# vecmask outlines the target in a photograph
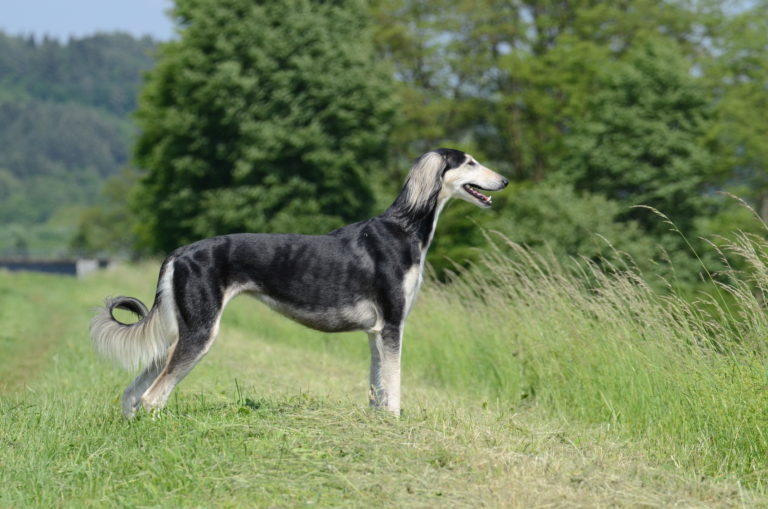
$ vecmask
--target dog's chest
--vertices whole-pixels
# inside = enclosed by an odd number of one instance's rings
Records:
[[[406,318],[411,309],[419,290],[422,280],[422,264],[415,264],[405,272],[403,279],[403,291],[405,303],[404,315]]]

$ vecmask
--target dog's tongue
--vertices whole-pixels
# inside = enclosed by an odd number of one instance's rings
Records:
[[[466,188],[467,190],[470,194],[486,203],[491,203],[492,201],[492,197],[484,195],[477,190],[471,186],[467,185]]]

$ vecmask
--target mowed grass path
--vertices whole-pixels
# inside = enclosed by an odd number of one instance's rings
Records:
[[[510,408],[430,385],[408,372],[408,343],[420,340],[406,333],[403,418],[397,419],[366,408],[367,343],[363,334],[328,336],[292,325],[249,298],[237,299],[227,311],[216,346],[175,392],[167,409],[156,417],[144,415],[129,423],[120,416],[119,395],[133,377],[97,359],[91,350],[86,328],[93,309],[106,295],[127,294],[152,302],[156,265],[114,269],[82,280],[31,274],[0,273],[0,507],[300,507],[542,507],[575,506],[722,507],[762,505],[766,502],[733,480],[697,480],[668,466],[650,465],[638,444],[620,441],[600,427],[575,427],[545,418],[534,408]],[[246,328],[239,317],[254,314],[264,326]]]

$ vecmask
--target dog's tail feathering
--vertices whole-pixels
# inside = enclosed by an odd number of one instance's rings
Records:
[[[174,296],[172,290],[173,262],[167,264],[162,270],[154,305],[151,310],[147,310],[146,306],[137,298],[121,296],[107,299],[105,305],[92,320],[90,326],[90,334],[93,345],[97,353],[117,363],[126,369],[132,370],[149,365],[165,356],[168,349],[177,339],[178,333]],[[126,324],[119,321],[113,316],[113,309],[121,309],[133,312],[140,318],[136,323]]]

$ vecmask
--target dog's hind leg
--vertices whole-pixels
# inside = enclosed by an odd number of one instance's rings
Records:
[[[209,350],[215,339],[218,328],[218,317],[211,326],[195,330],[191,330],[186,326],[179,324],[179,338],[165,367],[140,399],[145,410],[150,411],[162,409],[165,405],[174,387],[184,378]]]
[[[396,415],[400,415],[400,370],[401,350],[402,328],[393,326],[385,326],[382,332],[369,331],[369,345],[371,353],[370,384],[369,400],[372,407],[384,408]]]
[[[133,417],[138,409],[141,401],[141,396],[158,376],[164,367],[166,359],[164,358],[156,360],[152,363],[140,374],[136,378],[128,387],[124,392],[122,400],[122,407],[123,415],[129,419]]]

